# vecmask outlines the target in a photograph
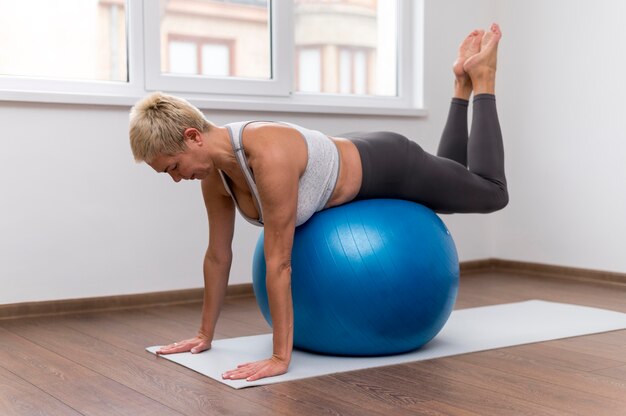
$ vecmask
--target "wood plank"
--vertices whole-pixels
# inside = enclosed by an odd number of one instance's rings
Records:
[[[596,374],[606,376],[624,383],[626,383],[626,365],[622,366],[593,371],[595,375]]]
[[[348,396],[339,397],[330,389],[319,390],[311,387],[319,382],[325,383],[328,379],[328,375],[324,377],[301,380],[291,382],[265,386],[261,387],[276,399],[282,399],[285,406],[291,409],[291,414],[314,415],[322,414],[341,415],[359,415],[386,416],[390,414],[390,410],[382,411],[380,404],[370,400],[359,403],[353,402],[352,398]],[[400,408],[394,408],[392,414],[402,416],[412,416],[414,413],[406,411]]]
[[[150,329],[167,327],[162,319],[158,319],[153,315],[136,310],[132,311],[119,311],[106,313],[72,317],[65,317],[62,322],[64,326],[94,338],[104,343],[115,346],[137,356],[142,359],[146,358],[146,347],[163,343],[165,337],[153,334]],[[209,378],[185,367],[164,359],[153,360],[153,365],[159,365],[206,383]],[[192,335],[185,329],[178,334],[182,337]]]
[[[200,325],[201,305],[183,306],[160,307],[147,309],[136,309],[103,313],[104,315],[120,322],[124,322],[135,328],[145,330],[161,337],[157,344],[163,344],[189,338],[196,335]],[[269,332],[267,324],[263,321],[261,326],[230,319],[228,311],[221,314],[216,329],[216,339],[237,336]],[[69,317],[78,316],[85,317],[89,314],[75,315]]]
[[[99,315],[68,318],[64,319],[64,325],[71,328],[128,351],[142,356],[145,345],[144,337],[147,333],[139,328],[143,326],[141,317],[133,328],[128,321],[129,314],[136,317],[140,314],[136,311],[122,312],[109,313],[104,316]],[[293,406],[295,399],[288,393],[294,389],[298,392],[296,402],[305,414],[322,412],[322,410],[331,410],[319,405],[320,397],[328,397],[328,391],[315,395],[308,386],[300,387],[300,382],[292,382],[261,389],[257,388],[246,390],[246,398],[259,403],[270,404],[275,407],[282,408],[288,408]],[[165,360],[157,360],[156,363],[167,366],[172,370],[182,373],[194,378],[206,381],[207,377],[196,373],[184,367]],[[350,409],[346,406],[334,403],[332,407],[333,411],[343,414]],[[245,335],[240,328],[238,335]],[[149,319],[154,318],[150,316],[143,316]]]
[[[433,416],[482,416],[477,413],[469,411],[460,407],[453,406],[449,404],[436,400],[430,400],[432,401],[423,402],[414,406],[414,410],[420,415]]]
[[[342,414],[357,409],[366,397],[356,396],[356,400],[348,395],[348,391],[343,391],[337,396],[337,386],[333,384],[330,390],[315,391],[311,385],[318,381],[303,380],[299,381],[246,390],[246,398],[262,401],[265,405],[269,403],[280,409],[293,409],[296,404],[300,414],[317,414],[326,411],[338,412]],[[142,338],[142,330],[137,328],[131,328],[125,316],[130,314],[137,316],[137,311],[108,313],[104,316],[98,315],[83,317],[65,318],[64,325],[131,352],[142,352],[145,342]],[[206,377],[196,373],[184,367],[165,360],[158,360],[155,362],[166,366],[171,365],[173,370],[183,373],[200,380],[206,380]],[[394,406],[383,406],[378,402],[376,405],[370,404],[363,412],[367,411],[371,414],[385,414],[394,409]],[[320,400],[328,402],[330,395],[339,401],[332,400],[333,405],[328,408],[320,405]],[[395,409],[393,414],[404,415],[411,415],[415,412]],[[111,319],[112,315],[120,316],[121,320]],[[349,400],[349,406],[342,402]],[[322,384],[328,383],[327,378]],[[381,408],[386,412],[380,413]],[[237,335],[246,335],[242,333]]]
[[[602,375],[597,372],[583,371],[561,366],[548,359],[544,359],[539,355],[517,355],[517,348],[508,348],[458,356],[450,359],[454,362],[459,361],[476,365],[530,378],[534,380],[541,381],[583,392],[583,395],[590,394],[603,398],[614,400],[621,403],[626,404],[626,384]],[[577,393],[572,393],[573,396],[580,397]]]
[[[114,314],[110,316],[118,316],[130,325],[139,328],[137,329],[146,328],[151,332],[161,336],[160,340],[155,344],[166,344],[195,336],[200,326],[200,310],[195,313],[179,307],[174,307],[173,309],[165,310],[161,308],[154,310],[139,311],[135,314]],[[215,332],[215,339],[229,338],[246,335],[253,335],[271,332],[267,324],[260,325],[243,322],[239,320],[232,320],[227,313],[223,313],[218,320]]]
[[[410,387],[406,393],[404,401],[398,399],[404,396],[395,389],[391,389],[385,384],[377,387],[374,385],[367,394],[360,395],[356,393],[363,388],[363,384],[356,389],[352,385],[347,388],[340,388],[346,383],[329,383],[327,377],[318,378],[263,387],[266,393],[263,397],[254,397],[255,400],[264,400],[271,403],[282,402],[281,406],[293,407],[294,401],[301,407],[304,414],[341,410],[341,414],[349,414],[347,406],[337,404],[348,400],[351,406],[357,406],[369,399],[368,411],[372,414],[381,414],[396,409],[394,414],[415,414],[416,410],[433,412],[433,409],[423,405],[409,406],[409,410],[400,410],[402,405],[407,405],[409,396],[415,392]],[[140,327],[150,326],[142,324],[142,319],[138,319],[131,331],[128,321],[128,315],[138,316],[137,311],[108,313],[104,318],[100,316],[68,318],[64,321],[67,326],[95,337],[102,341],[116,345],[120,348],[137,351],[144,346]],[[185,373],[192,373],[193,377],[200,378],[204,377],[174,363],[173,370]],[[319,404],[324,399],[333,403],[330,409]],[[371,393],[377,391],[380,396],[374,401]],[[383,392],[387,392],[387,400],[377,400],[386,397]],[[414,399],[412,403],[419,403],[420,399]],[[119,319],[111,319],[111,316],[119,316]],[[173,364],[164,360],[159,360],[163,363]],[[127,336],[128,332],[132,332],[132,336]]]
[[[157,401],[162,405],[184,414],[200,413],[249,415],[272,414],[269,410],[258,403],[244,399],[229,387],[207,378],[200,380],[157,364],[156,361],[165,361],[145,351],[143,358],[84,334],[58,324],[49,319],[42,318],[23,322],[5,321],[2,325],[11,331],[59,355],[91,369],[114,381]],[[59,332],[63,332],[63,337],[58,336]]]
[[[0,414],[4,416],[81,416],[81,414],[64,403],[14,374],[0,366]]]
[[[495,395],[504,395],[539,405],[544,409],[548,407],[561,413],[574,414],[586,416],[602,410],[607,414],[617,414],[625,408],[624,404],[607,398],[562,386],[556,386],[552,383],[530,378],[518,373],[510,373],[503,369],[496,370],[453,359],[427,361],[419,363],[420,370],[428,372],[459,381],[475,387],[491,390]],[[410,367],[416,367],[419,365],[415,364]]]
[[[583,336],[578,337],[549,341],[545,345],[559,347],[560,348],[567,351],[583,353],[591,356],[618,361],[626,364],[626,348],[624,348],[620,345],[614,345],[596,341],[593,336]]]
[[[218,325],[235,321],[247,326],[253,332],[257,332],[260,330],[267,332],[271,330],[269,326],[264,319],[253,298],[240,298],[240,299],[225,301],[218,321]],[[184,324],[188,324],[192,323],[196,329],[200,327],[201,311],[201,305],[178,305],[169,308],[167,313],[172,316],[176,320]],[[153,311],[156,313],[162,313],[163,309]]]
[[[343,403],[348,397],[344,391],[337,395],[335,386],[331,389],[316,391],[312,386],[319,382],[314,379],[295,382],[286,383],[261,389],[256,388],[250,390],[246,397],[257,402],[270,403],[276,407],[278,402],[282,408],[288,408],[294,405],[294,397],[298,397],[295,401],[305,414],[315,414],[330,410],[343,414],[354,409]],[[128,324],[128,315],[136,317],[141,314],[136,311],[121,312],[109,313],[105,316],[99,315],[81,317],[65,318],[63,322],[66,326],[133,353],[142,353],[145,346],[145,331],[138,329],[143,326],[139,318],[134,328]],[[165,360],[158,360],[157,363],[168,366],[175,371],[181,372],[200,380],[206,380],[207,378],[184,367]],[[325,398],[327,402],[330,395],[339,401],[333,400],[332,409],[320,405],[320,400]],[[412,412],[395,409],[397,416],[415,414]],[[351,406],[360,404],[361,397],[357,396],[357,402],[350,397]],[[395,404],[382,407],[387,412],[395,408]],[[374,414],[386,414],[376,412],[377,409],[370,406],[368,410]],[[238,335],[246,335],[241,331]],[[111,318],[116,315],[119,319]]]
[[[317,407],[313,414],[326,413],[329,402],[333,404],[332,410],[342,414],[359,414],[349,410],[366,408],[370,414],[383,415],[393,414],[398,416],[415,414],[414,406],[432,398],[432,396],[421,394],[419,390],[408,387],[394,380],[390,384],[388,379],[384,378],[373,380],[362,372],[352,372],[348,383],[337,374],[301,380],[293,383],[280,384],[265,387],[274,393],[289,395],[299,400],[306,395],[308,401]],[[342,404],[342,408],[334,407],[338,404]]]
[[[597,334],[594,335],[593,339],[597,342],[605,343],[607,344],[619,346],[626,347],[626,330],[617,330],[619,331],[614,331]]]
[[[420,389],[421,393],[432,395],[435,399],[452,407],[458,407],[465,411],[469,411],[486,416],[517,415],[540,416],[548,415],[555,416],[571,415],[571,413],[560,411],[515,397],[505,393],[497,392],[496,387],[491,385],[487,388],[478,387],[458,380],[455,373],[443,375],[429,370],[422,365],[428,361],[423,361],[416,363],[379,368],[371,372],[371,377],[376,378],[382,374],[386,374],[399,379],[408,386],[413,386]]]
[[[623,300],[626,293],[626,288],[581,281],[569,281],[565,282],[561,279],[539,277],[530,275],[512,274],[506,274],[494,272],[477,275],[471,275],[461,282],[460,289],[471,295],[487,296],[495,303],[502,303],[534,299],[540,299],[557,302],[570,303],[618,311],[626,312],[626,304]]]
[[[530,359],[538,359],[552,366],[572,369],[582,371],[592,371],[624,365],[624,362],[610,358],[606,358],[582,352],[565,349],[548,341],[546,342],[522,345],[513,347],[516,355]]]
[[[347,409],[343,406],[337,407],[337,401],[348,401],[355,407],[369,399],[372,403],[372,391],[378,391],[384,397],[384,391],[388,392],[388,403],[378,409],[381,405],[374,406],[370,404],[367,409],[373,412],[382,410],[388,412],[395,408],[398,415],[406,413],[399,407],[408,403],[396,400],[403,395],[395,390],[389,390],[386,384],[378,387],[373,386],[368,394],[361,395],[356,393],[364,386],[355,389],[353,385],[345,389],[346,383],[328,383],[332,378],[321,377],[313,379],[263,387],[266,393],[264,397],[254,397],[255,400],[265,400],[270,403],[283,402],[282,406],[291,407],[295,400],[305,413],[319,413],[324,409],[330,411],[331,409],[320,407],[319,400],[324,397],[327,401],[331,397],[333,411],[341,410],[343,415]],[[149,314],[142,314],[137,311],[125,311],[91,316],[68,318],[64,319],[64,324],[69,327],[92,336],[102,341],[119,347],[128,351],[142,352],[145,342],[144,336],[148,333],[139,328],[149,328],[163,322],[158,320],[149,325],[144,319],[155,319]],[[166,365],[172,365],[172,370],[188,374],[195,378],[206,378],[181,366],[163,360],[159,361]],[[425,411],[435,411],[427,405],[410,406],[406,414],[415,414],[416,410]],[[413,390],[409,389],[405,394],[410,396]],[[136,322],[129,322],[129,316],[133,317]],[[376,400],[376,404],[385,402],[385,400]],[[419,403],[420,399],[415,399],[413,403]],[[319,390],[314,395],[311,390]],[[235,335],[247,335],[244,333],[239,333]]]
[[[1,328],[0,332],[3,341],[0,345],[0,364],[5,368],[70,407],[81,413],[97,415],[152,415],[161,412],[169,412],[176,414],[171,409],[156,402],[151,399],[84,366],[77,364],[71,359],[60,354],[55,354],[30,341]]]

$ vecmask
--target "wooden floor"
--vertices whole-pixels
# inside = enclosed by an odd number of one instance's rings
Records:
[[[199,323],[200,304],[45,318],[0,321],[0,415],[311,415],[581,415],[626,415],[626,330],[515,347],[434,360],[340,374],[240,390],[235,390],[166,360],[157,358],[143,350],[146,346],[166,343],[194,335]],[[485,273],[462,277],[457,309],[531,299],[541,299],[587,305],[626,312],[626,289],[622,287],[510,274]],[[251,298],[229,300],[225,307],[217,330],[220,338],[265,333],[269,330]]]

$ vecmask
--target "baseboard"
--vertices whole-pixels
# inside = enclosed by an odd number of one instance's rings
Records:
[[[494,267],[493,259],[484,259],[480,260],[476,260],[470,261],[460,262],[460,272],[461,276],[468,274],[483,272],[487,271],[491,271]]]
[[[626,273],[611,272],[607,271],[551,265],[547,264],[516,261],[500,259],[489,259],[491,269],[500,272],[507,272],[518,273],[542,277],[591,282],[621,286],[626,286]]]
[[[0,305],[0,320],[42,316],[114,310],[170,305],[196,303],[203,302],[203,288],[192,289],[160,292],[128,295],[59,300],[51,301],[30,302]],[[253,295],[252,284],[239,284],[228,286],[226,297],[233,298]]]
[[[203,290],[200,288],[184,290],[129,295],[76,299],[23,303],[0,305],[0,320],[30,317],[125,309],[178,304],[199,303],[203,298]],[[491,258],[487,259],[461,262],[460,267],[461,276],[471,276],[472,274],[489,272],[525,274],[541,277],[592,282],[622,286],[626,286],[626,274],[560,266]],[[227,299],[253,296],[252,284],[230,285],[227,290]]]

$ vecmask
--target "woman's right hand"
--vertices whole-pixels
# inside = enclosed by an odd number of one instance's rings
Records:
[[[193,338],[176,342],[172,344],[165,346],[161,347],[155,354],[168,354],[186,352],[190,352],[194,354],[207,350],[211,348],[211,341],[206,335],[200,334]]]

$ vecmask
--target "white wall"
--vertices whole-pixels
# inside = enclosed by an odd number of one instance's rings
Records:
[[[0,134],[3,144],[0,154],[0,304],[138,293],[200,287],[202,283],[201,265],[207,242],[207,223],[198,182],[174,184],[166,175],[157,175],[147,166],[134,164],[128,145],[127,132],[128,107],[78,106],[0,102]],[[447,114],[452,85],[451,67],[460,40],[475,26],[487,26],[493,19],[493,0],[467,2],[460,0],[426,1],[425,88],[425,104],[429,109],[429,116],[424,118],[335,116],[231,112],[207,112],[207,117],[219,124],[251,118],[287,120],[332,134],[356,130],[392,130],[417,139],[425,149],[434,152]],[[487,215],[443,216],[456,239],[461,261],[490,257],[490,227],[492,222]],[[231,283],[250,282],[251,257],[259,230],[238,218]]]
[[[507,209],[493,216],[495,227],[492,252],[493,257],[620,272],[626,272],[626,191],[626,49],[625,2],[617,0],[582,1],[502,0],[497,3],[498,17],[502,24],[504,35],[500,51],[499,104],[505,136],[511,202]]]

